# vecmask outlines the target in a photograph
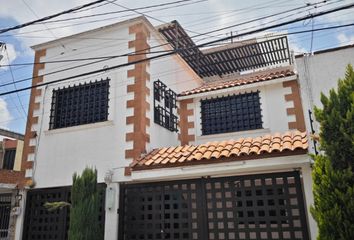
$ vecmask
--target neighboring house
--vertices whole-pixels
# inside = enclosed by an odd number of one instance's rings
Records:
[[[25,214],[20,215],[24,221],[22,235],[16,239],[67,239],[68,209],[55,212],[47,212],[42,205],[48,201],[69,201],[73,172],[80,172],[87,166],[97,167],[99,183],[106,182],[106,193],[102,206],[100,218],[105,227],[105,239],[315,239],[317,227],[308,209],[312,203],[311,159],[308,154],[309,142],[296,66],[286,37],[248,40],[200,51],[177,22],[154,27],[143,17],[133,19],[35,46],[35,61],[32,85],[45,83],[98,69],[106,69],[119,64],[132,64],[127,67],[75,78],[32,89],[24,144],[23,167],[26,171],[26,183],[32,187],[27,193]],[[91,61],[50,63],[51,60],[86,58],[117,55],[122,56],[79,68],[72,68]],[[139,61],[174,49],[179,49],[177,54],[154,60]],[[130,51],[136,54],[126,56]]]
[[[24,173],[21,169],[23,144],[23,135],[12,132],[2,129],[0,129],[0,136],[3,138],[0,142],[0,240],[10,240],[15,236],[16,222],[17,215],[19,214],[19,208],[18,208],[22,198],[19,188],[21,189],[24,178]]]
[[[322,104],[320,100],[321,96],[320,97],[321,92],[328,96],[330,88],[337,89],[338,79],[345,77],[345,71],[348,64],[352,64],[354,67],[354,44],[345,46],[317,51],[311,54],[300,55],[296,56],[296,63],[300,82],[307,127],[310,131],[311,127],[309,117],[309,110],[313,113],[313,108],[316,106],[321,108]],[[317,134],[319,131],[319,124],[314,120],[313,129]],[[315,120],[314,114],[311,119]]]

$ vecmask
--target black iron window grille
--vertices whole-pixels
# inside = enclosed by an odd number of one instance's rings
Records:
[[[52,101],[50,116],[50,124],[49,129],[53,129],[62,128],[98,122],[107,121],[108,117],[109,85],[109,79],[86,83],[88,84],[81,84],[70,87],[66,87],[53,90]]]
[[[160,101],[164,98],[164,94],[166,90],[166,85],[159,80],[158,80],[154,82],[154,98],[156,101]]]
[[[10,221],[11,203],[11,194],[0,194],[0,239],[8,239],[8,234]]]
[[[201,111],[202,133],[204,135],[233,132],[249,130],[262,128],[262,120],[259,91],[246,93],[234,95],[201,100]]]
[[[3,169],[12,170],[13,170],[15,159],[16,153],[16,149],[6,149],[5,152],[3,162]]]
[[[154,122],[167,129],[173,132],[178,131],[177,127],[178,119],[177,115],[175,113],[177,110],[177,94],[173,91],[171,89],[167,89],[167,86],[159,80],[154,82]]]

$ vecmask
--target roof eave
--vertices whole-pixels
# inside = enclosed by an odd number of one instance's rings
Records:
[[[275,84],[287,81],[295,80],[299,77],[295,74],[293,75],[279,78],[275,79],[265,80],[259,82],[246,84],[242,85],[225,88],[223,88],[216,90],[207,91],[199,93],[191,94],[182,96],[178,96],[177,100],[182,100],[194,98],[205,97],[207,96],[219,94],[226,93],[236,90],[244,90],[252,88],[255,88],[268,85]]]
[[[280,152],[264,153],[257,155],[233,156],[235,157],[226,157],[215,159],[206,159],[197,161],[193,161],[180,163],[167,164],[163,165],[159,164],[158,165],[142,166],[137,165],[133,167],[132,166],[132,171],[143,171],[155,169],[177,168],[195,166],[200,165],[204,165],[217,164],[231,162],[241,162],[251,160],[260,160],[270,158],[284,157],[291,156],[308,154],[308,149],[294,149],[296,150],[291,150]]]

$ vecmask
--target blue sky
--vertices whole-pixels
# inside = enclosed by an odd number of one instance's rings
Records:
[[[148,15],[157,18],[162,21],[151,20],[152,24],[157,25],[177,19],[185,29],[189,30],[188,34],[193,35],[197,32],[202,33],[242,22],[275,13],[283,12],[290,9],[303,6],[307,3],[321,2],[315,1],[295,0],[291,1],[277,0],[251,0],[247,1],[225,0],[192,0],[196,3],[163,10],[149,12]],[[33,52],[29,46],[109,24],[137,16],[138,13],[126,12],[112,15],[59,23],[50,23],[33,26],[10,32],[0,35],[0,41],[6,43],[11,64],[27,62],[33,62]],[[2,7],[0,11],[0,28],[4,28],[36,19],[92,1],[93,0],[53,0],[49,1],[37,0],[2,0]],[[25,129],[26,117],[28,105],[29,91],[3,96],[0,100],[0,126],[23,133]],[[252,29],[276,22],[283,21],[332,8],[353,2],[353,0],[330,0],[325,4],[319,4],[317,9],[313,8],[306,10],[301,10],[249,24],[214,33],[215,38],[196,37],[199,43],[227,36],[231,31],[235,34],[244,32],[246,28]],[[314,19],[314,22],[306,21],[275,29],[270,32],[290,32],[311,29],[312,25],[316,28],[343,24],[354,23],[354,8]],[[314,51],[354,43],[354,27],[333,30],[314,33],[312,44]],[[305,52],[310,52],[311,40],[311,33],[289,35],[289,41],[293,50],[298,54]],[[103,13],[109,11],[118,11],[124,8],[111,4],[107,4],[101,7],[78,13],[64,16],[57,19],[87,15],[94,13]],[[169,2],[173,1],[150,0],[123,1],[119,0],[115,3],[131,8]],[[11,67],[15,80],[31,77],[33,66]],[[0,67],[0,83],[12,83],[11,70],[7,67]],[[0,87],[0,93],[16,89],[13,84],[6,87]],[[4,51],[0,53],[5,57],[0,61],[0,65],[7,64],[7,57]],[[17,88],[29,86],[31,82],[27,81],[16,85]],[[99,20],[92,23],[87,22],[93,20]],[[241,39],[253,37],[249,36]]]

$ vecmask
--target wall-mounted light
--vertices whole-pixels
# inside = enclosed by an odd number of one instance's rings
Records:
[[[112,170],[108,170],[105,175],[104,180],[106,184],[107,185],[108,185],[112,183],[113,175],[114,174]]]

